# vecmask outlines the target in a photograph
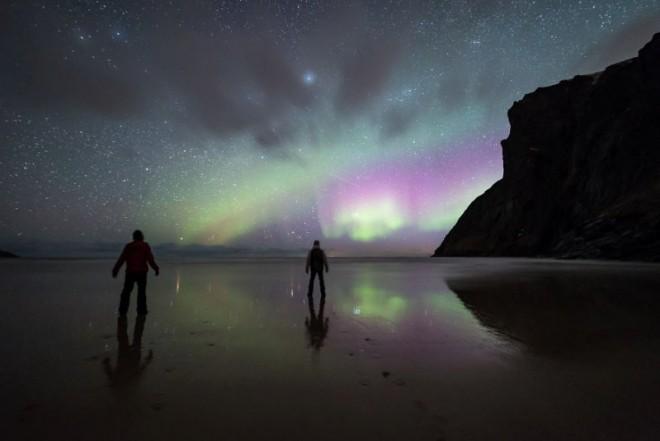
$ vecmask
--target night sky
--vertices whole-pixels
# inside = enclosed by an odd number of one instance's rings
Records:
[[[131,230],[142,227],[149,242],[295,249],[308,247],[316,237],[334,254],[430,254],[470,202],[502,176],[500,142],[509,131],[506,113],[511,104],[534,89],[629,58],[660,28],[660,0],[590,1],[244,1],[20,1],[0,3],[0,247],[19,247],[28,243],[57,242],[92,244],[129,240]]]

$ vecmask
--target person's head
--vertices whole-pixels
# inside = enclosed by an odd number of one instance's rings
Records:
[[[142,241],[144,240],[144,236],[141,230],[135,230],[132,235],[134,241]]]
[[[315,240],[313,243],[313,247],[315,248],[319,248],[320,246],[320,242],[319,240]]]

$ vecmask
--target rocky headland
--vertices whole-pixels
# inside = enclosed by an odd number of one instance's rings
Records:
[[[660,261],[660,32],[632,59],[615,64],[596,74],[578,76],[549,87],[540,88],[514,104],[508,113],[511,128],[509,137],[502,142],[503,178],[472,202],[435,252],[434,256],[544,256],[549,257]]]

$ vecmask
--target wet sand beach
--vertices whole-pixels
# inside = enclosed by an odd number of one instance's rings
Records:
[[[16,260],[0,262],[2,289],[0,369],[2,431],[6,440],[312,440],[651,440],[660,436],[660,266],[647,264],[508,259],[333,259],[326,280],[327,294],[322,317],[318,284],[310,307],[303,259],[245,259],[208,262],[162,262],[160,277],[149,276],[147,292],[150,314],[143,320],[136,317],[134,291],[127,319],[118,321],[116,312],[122,280],[110,278],[111,260]]]

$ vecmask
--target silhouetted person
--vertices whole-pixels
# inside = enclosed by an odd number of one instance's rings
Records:
[[[323,345],[324,339],[326,338],[329,328],[329,318],[324,318],[325,296],[321,297],[318,316],[316,314],[314,308],[314,302],[311,293],[308,297],[308,301],[310,316],[309,318],[305,320],[305,324],[309,341],[309,345],[318,351]]]
[[[157,277],[159,274],[159,268],[154,259],[150,246],[144,240],[143,233],[139,230],[133,231],[133,242],[128,243],[124,248],[112,271],[113,278],[115,279],[121,267],[126,262],[126,269],[124,285],[121,295],[119,309],[119,315],[122,316],[126,314],[128,310],[130,301],[130,296],[134,285],[136,282],[138,286],[137,307],[137,311],[139,315],[147,315],[146,294],[146,288],[148,265],[152,267]]]
[[[110,359],[106,357],[103,361],[104,370],[112,387],[116,387],[125,386],[137,380],[147,366],[153,360],[153,351],[150,351],[143,364],[141,358],[141,342],[146,316],[140,315],[136,317],[133,335],[133,342],[130,346],[127,330],[127,320],[126,316],[120,316],[117,320],[117,338],[118,348],[116,365],[113,370]]]
[[[329,270],[326,254],[320,247],[320,241],[315,240],[312,248],[309,252],[307,258],[305,271],[307,275],[311,268],[311,273],[309,282],[308,295],[312,296],[314,285],[314,281],[317,274],[319,278],[320,288],[322,297],[325,297],[325,289],[323,268],[327,274]]]

